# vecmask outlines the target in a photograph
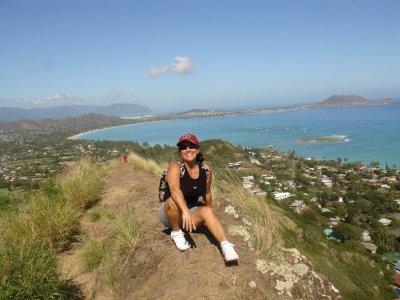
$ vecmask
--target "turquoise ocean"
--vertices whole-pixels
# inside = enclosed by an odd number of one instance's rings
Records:
[[[177,139],[180,135],[190,132],[196,134],[200,140],[213,139],[222,139],[237,145],[258,147],[271,146],[275,149],[281,151],[294,150],[298,155],[322,159],[335,159],[339,157],[348,161],[360,161],[367,164],[373,161],[379,161],[381,166],[400,167],[400,101],[389,105],[304,110],[288,111],[265,114],[255,114],[208,118],[198,118],[162,121],[137,124],[131,126],[111,128],[79,135],[79,139],[92,140],[130,140],[140,142],[147,142],[152,145],[159,144],[175,145]],[[320,143],[300,142],[296,139],[303,138],[325,137],[328,136],[345,136],[344,141],[338,142]]]

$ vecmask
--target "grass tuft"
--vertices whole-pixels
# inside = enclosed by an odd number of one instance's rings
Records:
[[[128,256],[135,248],[138,243],[141,236],[141,229],[139,224],[134,215],[133,209],[128,208],[128,212],[120,218],[116,224],[117,230],[116,237],[118,248],[118,252],[124,257]]]
[[[95,222],[101,219],[105,213],[104,208],[103,208],[99,206],[93,206],[88,212],[89,217],[92,222]]]
[[[103,260],[105,256],[106,251],[103,243],[97,241],[93,238],[89,237],[85,237],[81,239],[81,248],[79,256],[79,263],[81,267],[83,272],[89,272],[93,270],[99,266]]]
[[[58,183],[66,200],[79,208],[84,208],[89,206],[99,199],[100,192],[102,191],[104,184],[103,179],[104,175],[104,171],[89,158],[85,157],[75,163],[71,168],[67,169],[63,175],[59,178]]]
[[[50,299],[67,297],[67,284],[58,277],[56,255],[69,244],[72,236],[76,233],[79,219],[83,208],[92,203],[98,198],[103,186],[102,178],[104,174],[101,169],[88,159],[82,159],[54,180],[48,180],[39,191],[27,193],[15,209],[0,212],[0,299]],[[88,268],[97,263],[96,258],[102,257],[101,244],[97,253],[93,249],[94,254],[91,259],[88,253]]]
[[[270,257],[271,257],[277,254],[282,243],[280,231],[280,216],[265,199],[254,195],[247,190],[243,188],[240,180],[230,172],[223,172],[220,170],[216,169],[215,172],[217,178],[224,181],[225,183],[223,187],[225,191],[229,191],[238,201],[241,208],[248,217],[252,225],[248,228],[251,234],[251,242],[254,249],[263,253]]]
[[[129,163],[134,169],[141,170],[148,172],[155,175],[161,175],[164,169],[157,163],[153,160],[144,158],[135,153],[130,153],[128,156],[128,161]]]
[[[42,240],[33,239],[32,237],[19,234],[13,234],[14,227],[21,227],[21,222],[16,222],[9,219],[8,220],[2,219],[0,226],[1,230],[7,228],[4,221],[11,221],[14,226],[5,232],[3,230],[0,242],[0,299],[50,299],[62,289],[63,284],[58,278],[56,260],[56,252],[49,247],[47,243]]]

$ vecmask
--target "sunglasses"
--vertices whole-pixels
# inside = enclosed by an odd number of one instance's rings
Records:
[[[183,144],[178,146],[179,150],[186,150],[189,146],[189,149],[197,149],[200,147],[194,144]]]

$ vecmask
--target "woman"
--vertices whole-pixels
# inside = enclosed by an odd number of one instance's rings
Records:
[[[186,239],[181,228],[191,232],[205,223],[211,233],[220,243],[223,256],[226,262],[239,261],[239,256],[235,251],[232,244],[225,239],[225,234],[222,225],[212,209],[212,197],[211,190],[212,172],[209,165],[203,165],[203,156],[200,152],[200,145],[196,136],[192,134],[185,134],[179,138],[177,144],[181,158],[181,162],[174,162],[169,165],[167,172],[167,181],[169,189],[166,193],[167,200],[162,203],[159,212],[159,218],[164,225],[172,229],[171,234],[172,239],[179,250],[184,251],[190,248],[190,245]],[[201,196],[206,205],[198,201]]]

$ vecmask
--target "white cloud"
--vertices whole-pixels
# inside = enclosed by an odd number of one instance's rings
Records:
[[[194,71],[194,67],[189,57],[180,56],[176,56],[175,59],[175,60],[171,65],[171,70],[174,72],[182,74],[186,74],[191,73]]]
[[[37,99],[27,99],[29,98],[22,99],[22,98],[15,100],[15,104],[19,105],[34,106],[38,106],[65,105],[80,105],[84,103],[84,102],[81,98],[77,97],[70,96],[62,94],[56,94],[54,95]]]
[[[182,74],[188,74],[193,72],[194,71],[194,67],[192,63],[190,58],[185,56],[177,56],[174,58],[174,62],[171,63],[170,67],[167,66],[150,68],[148,71],[149,76],[154,77],[167,74],[167,73],[172,72]]]
[[[152,77],[157,77],[155,76],[163,75],[168,73],[169,69],[167,66],[162,66],[164,67],[157,67],[151,68],[148,70],[148,74]]]
[[[106,98],[111,99],[117,99],[122,97],[122,93],[118,91],[113,89],[114,90],[112,90],[106,94]]]

